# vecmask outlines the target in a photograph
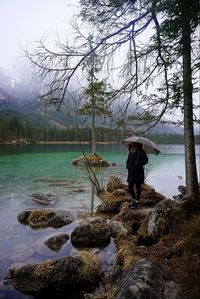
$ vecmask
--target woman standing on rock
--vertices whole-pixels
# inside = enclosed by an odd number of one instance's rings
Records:
[[[141,193],[141,186],[144,182],[144,170],[143,166],[147,164],[148,162],[148,158],[145,152],[142,147],[142,143],[131,143],[129,146],[129,152],[128,157],[126,163],[126,167],[128,171],[128,176],[127,180],[128,184],[128,188],[133,200],[129,207],[133,209],[138,208],[138,204],[140,199]],[[134,186],[136,186],[136,193],[135,195]]]

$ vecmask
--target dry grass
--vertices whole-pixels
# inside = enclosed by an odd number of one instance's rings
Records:
[[[80,269],[80,273],[82,278],[85,279],[90,280],[92,281],[100,272],[101,266],[101,262],[98,256],[93,253],[89,251],[80,251],[77,255],[77,257],[80,257],[83,263],[82,267]]]
[[[44,281],[42,282],[48,281],[49,275],[49,274],[54,267],[55,267],[54,265],[54,261],[50,260],[48,260],[46,261],[41,263],[34,266],[33,267],[33,277],[42,279]],[[47,270],[48,268],[48,272]]]
[[[92,155],[88,156],[86,156],[86,159],[89,161],[98,161],[103,160],[103,157],[102,157],[98,155],[93,153]]]
[[[117,240],[118,251],[117,258],[117,263],[122,266],[123,266],[124,269],[126,269],[132,264],[139,260],[141,258],[133,251],[135,251],[135,247],[136,237],[134,236],[129,236],[125,238],[123,236],[119,236]]]
[[[127,201],[131,201],[131,200],[130,196],[126,194],[127,195],[122,194],[112,193],[109,192],[104,190],[105,191],[103,191],[99,194],[99,198],[103,201],[103,203],[107,205],[108,207],[113,205],[113,204],[117,203],[119,204]]]

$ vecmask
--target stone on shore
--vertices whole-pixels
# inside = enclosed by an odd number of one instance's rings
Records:
[[[125,189],[127,192],[127,187],[119,177],[115,176],[111,176],[109,179],[109,180],[106,186],[106,190],[109,192],[113,192],[114,190],[121,189]]]
[[[149,190],[144,190],[142,193],[141,199],[140,200],[140,204],[144,207],[153,207],[159,202],[165,199],[165,197],[161,194],[157,192],[153,189]]]
[[[128,201],[129,203],[131,200],[131,198],[129,194],[123,189],[117,189],[111,192],[106,191],[102,191],[99,195],[100,199],[102,200],[102,204],[98,206],[97,211],[100,212],[109,212],[118,213],[120,209],[121,204]]]
[[[116,281],[113,287],[115,292],[114,299],[141,299],[145,298],[154,299],[179,299],[183,298],[182,292],[179,286],[175,283],[170,282],[171,290],[169,290],[169,281],[167,281],[164,274],[161,270],[148,260],[142,259],[137,262],[133,263]]]
[[[127,236],[128,232],[128,231],[125,227],[122,222],[118,221],[112,219],[107,221],[110,228],[111,235],[113,238],[117,238],[117,237],[122,235],[123,236]]]
[[[165,199],[165,200],[160,201],[153,209],[147,220],[143,223],[138,232],[139,237],[141,242],[145,241],[153,243],[157,242],[163,236],[168,233],[169,233],[170,228],[172,228],[175,223],[175,222],[180,220],[180,215],[184,213],[183,212],[180,205],[179,205],[173,200],[169,199]]]
[[[99,257],[93,253],[85,251],[83,251],[72,257],[63,257],[59,259],[55,260],[49,260],[36,264],[31,264],[27,265],[17,268],[12,268],[8,270],[6,274],[4,279],[4,283],[8,285],[12,284],[14,288],[22,292],[32,293],[37,293],[42,292],[43,296],[46,293],[52,295],[60,294],[61,292],[65,292],[67,296],[71,294],[75,294],[81,291],[86,291],[91,292],[98,285],[100,274],[100,270],[101,266]]]
[[[129,203],[124,203],[121,208],[120,213],[113,217],[112,220],[118,221],[122,223],[123,223],[124,227],[128,230],[129,233],[136,234],[138,230],[144,221],[148,216],[151,213],[152,209],[134,209],[136,210],[129,209],[128,204]]]
[[[111,233],[110,228],[106,220],[100,217],[91,217],[81,222],[73,231],[71,235],[71,241],[73,246],[77,248],[96,247],[103,247],[107,246],[110,242],[111,238]]]
[[[106,190],[102,190],[98,195],[102,202],[97,208],[97,212],[100,213],[106,213],[104,212],[113,213],[119,213],[122,204],[126,202],[131,202],[132,198],[129,192],[128,191],[128,185],[123,183],[122,179],[119,178],[115,176],[111,176],[106,186]],[[140,202],[141,207],[147,208],[151,208],[153,207],[159,202],[165,199],[165,197],[161,194],[157,192],[150,186],[146,184],[142,184],[142,192],[141,197],[139,202]]]

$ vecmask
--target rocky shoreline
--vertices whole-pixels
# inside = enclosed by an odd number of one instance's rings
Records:
[[[56,259],[51,259],[35,264],[29,264],[12,267],[5,273],[4,284],[11,285],[20,292],[37,296],[53,294],[57,298],[86,299],[162,299],[180,299],[185,298],[182,281],[165,269],[163,261],[168,262],[176,255],[182,256],[185,242],[181,243],[179,237],[170,249],[165,246],[165,238],[169,238],[170,234],[175,231],[184,221],[186,213],[180,196],[174,200],[167,199],[148,185],[142,185],[141,209],[129,210],[128,203],[132,200],[126,186],[118,177],[111,177],[105,188],[98,196],[103,201],[92,215],[81,213],[73,213],[68,211],[46,208],[24,210],[16,217],[22,225],[28,225],[35,229],[43,229],[47,227],[59,228],[70,224],[76,221],[76,225],[70,234],[62,233],[55,234],[44,241],[45,245],[53,251],[59,252],[63,245],[70,241],[76,250],[74,256],[66,256]],[[116,244],[117,252],[110,256],[112,260],[109,268],[105,270],[101,250],[112,242]],[[45,195],[36,193],[32,195],[38,204],[46,205],[56,198],[50,194]]]

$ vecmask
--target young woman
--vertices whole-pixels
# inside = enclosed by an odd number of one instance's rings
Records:
[[[141,193],[141,186],[144,182],[144,170],[143,166],[147,164],[148,162],[148,158],[145,152],[142,147],[142,144],[138,143],[133,143],[129,145],[129,152],[128,157],[126,163],[126,167],[128,171],[128,175],[127,180],[128,184],[128,188],[133,200],[129,207],[135,209],[133,208],[138,208],[138,203],[140,199]],[[134,186],[136,186],[136,193],[135,195]]]

